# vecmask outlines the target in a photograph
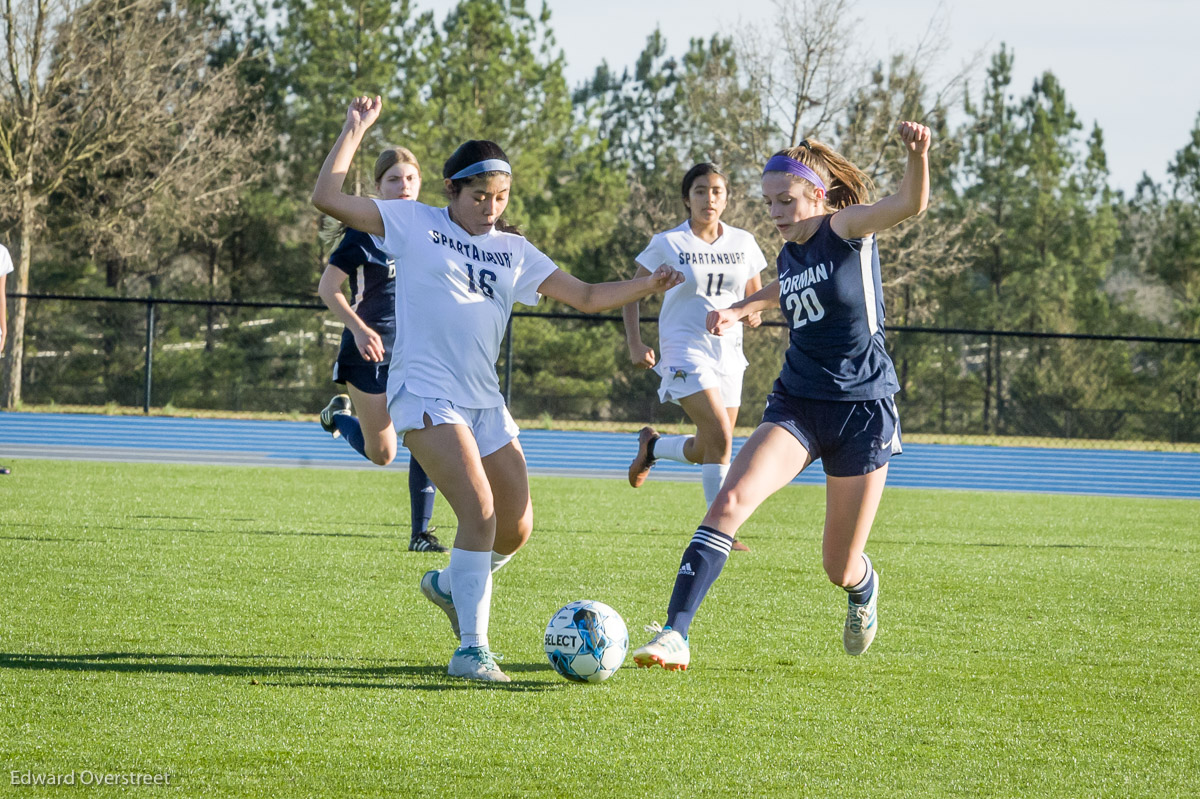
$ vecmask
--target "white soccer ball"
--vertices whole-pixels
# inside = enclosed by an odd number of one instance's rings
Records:
[[[625,623],[619,614],[609,606],[598,601],[580,600],[568,604],[555,613],[547,626],[545,634],[545,650],[550,663],[558,673],[569,680],[581,682],[600,682],[610,677],[623,663],[628,647],[628,633]]]

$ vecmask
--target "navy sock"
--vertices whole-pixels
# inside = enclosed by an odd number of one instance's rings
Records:
[[[851,601],[857,604],[865,604],[869,599],[874,589],[875,582],[873,566],[868,556],[864,553],[862,556],[866,567],[866,575],[858,585],[850,587],[845,587]]]
[[[347,413],[341,413],[333,415],[333,423],[347,443],[366,459],[364,435],[362,433],[360,424],[357,418]]]
[[[436,494],[436,488],[414,456],[410,456],[409,467],[409,482],[412,534],[427,532],[430,521],[432,517]]]
[[[734,538],[710,527],[699,526],[683,555],[668,608],[667,624],[686,638],[690,624],[708,590],[718,577],[728,557]]]

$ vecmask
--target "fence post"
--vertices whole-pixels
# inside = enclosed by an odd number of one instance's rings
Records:
[[[513,351],[513,318],[510,312],[505,335],[506,346],[504,388],[504,396],[506,406],[511,406],[511,400],[512,367]]]
[[[152,356],[154,339],[155,314],[153,301],[148,299],[146,305],[146,340],[144,386],[144,414],[149,414],[152,389]]]

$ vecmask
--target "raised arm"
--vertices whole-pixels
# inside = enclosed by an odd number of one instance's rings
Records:
[[[371,98],[363,96],[352,101],[347,111],[347,118],[342,131],[322,166],[311,199],[314,207],[350,227],[381,237],[385,234],[383,222],[377,207],[373,201],[368,198],[345,194],[342,190],[348,169],[365,133],[378,117],[382,106],[380,97]]]
[[[623,306],[622,312],[627,344],[632,364],[639,368],[652,368],[655,364],[655,354],[653,348],[646,346],[642,340],[640,329],[640,311],[639,304],[636,300]],[[644,267],[639,265],[635,274],[635,278],[642,278],[652,274]]]
[[[780,284],[777,279],[753,294],[727,308],[710,311],[706,318],[706,328],[712,335],[722,335],[725,330],[752,314],[758,314],[778,304]]]
[[[554,271],[539,286],[538,293],[564,303],[585,313],[596,313],[621,307],[655,293],[665,291],[683,282],[684,276],[671,266],[663,265],[650,275],[629,280],[594,284],[586,283],[560,269]]]
[[[897,130],[908,151],[908,158],[904,175],[897,192],[869,205],[853,205],[836,212],[830,221],[833,232],[845,239],[856,239],[891,227],[925,210],[928,204],[930,180],[929,176],[928,153],[931,141],[930,128],[908,121],[899,123]]]

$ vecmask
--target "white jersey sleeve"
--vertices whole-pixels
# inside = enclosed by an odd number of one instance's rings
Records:
[[[635,262],[641,267],[652,273],[665,263],[676,267],[678,260],[674,251],[664,234],[660,233],[653,236],[645,249],[635,257]]]
[[[13,262],[10,254],[8,250],[4,245],[0,245],[0,276],[6,275],[14,271]]]
[[[547,256],[530,243],[525,241],[524,251],[514,288],[513,301],[524,305],[531,306],[537,305],[541,296],[538,292],[540,285],[552,274],[559,269],[557,265]]]
[[[371,238],[376,247],[386,252],[393,253],[403,252],[414,220],[415,209],[409,200],[383,200],[373,199],[383,221],[385,233],[383,237],[372,235]]]

